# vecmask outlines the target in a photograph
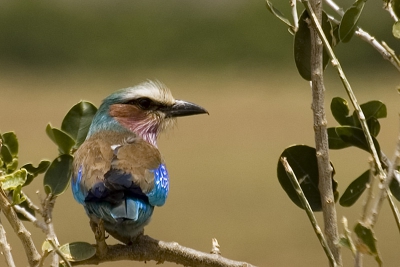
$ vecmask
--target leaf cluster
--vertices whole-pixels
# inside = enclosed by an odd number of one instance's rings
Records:
[[[18,169],[18,140],[15,132],[7,132],[0,135],[0,189],[8,194],[11,205],[18,205],[35,218],[35,211],[28,202],[27,196],[23,193],[22,188],[28,185],[40,174],[44,174],[43,185],[46,193],[50,199],[57,197],[65,191],[68,186],[71,176],[72,171],[73,153],[84,141],[97,108],[89,102],[81,101],[72,107],[62,121],[61,129],[53,128],[49,123],[46,128],[46,133],[50,138],[58,147],[59,155],[51,162],[47,160],[43,160],[36,166],[29,162]],[[82,242],[71,242],[63,245],[57,248],[64,256],[67,261],[81,261],[92,257],[95,253],[96,249],[88,243]],[[51,240],[46,240],[42,247],[43,252],[47,255],[53,250],[55,245]],[[29,220],[23,215],[18,213],[19,220]]]

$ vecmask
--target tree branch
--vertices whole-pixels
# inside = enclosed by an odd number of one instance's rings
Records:
[[[298,195],[301,202],[307,215],[320,242],[328,259],[332,266],[338,266],[328,244],[321,230],[315,217],[311,207],[308,202],[294,172],[293,171],[286,158],[282,157],[280,159],[291,182]]]
[[[0,245],[1,253],[4,255],[6,263],[8,267],[15,267],[15,265],[12,254],[11,253],[11,248],[8,242],[7,243],[6,233],[4,228],[1,222],[1,217],[0,220]]]
[[[338,227],[336,211],[332,183],[332,175],[333,169],[330,163],[329,154],[328,136],[327,131],[327,121],[325,113],[325,106],[324,102],[325,96],[325,90],[323,78],[323,52],[324,48],[316,26],[310,27],[311,39],[311,68],[312,106],[314,122],[314,126],[316,150],[316,155],[318,164],[319,182],[319,190],[321,197],[321,201],[325,228],[324,231],[327,238],[327,242],[337,264],[341,267],[342,263],[340,248],[337,244],[339,239]],[[322,2],[318,0],[311,0],[310,3],[316,17],[320,24],[322,20]],[[310,17],[313,15],[309,13]]]
[[[200,252],[190,248],[184,247],[175,242],[167,242],[154,239],[146,235],[140,235],[132,245],[124,245],[120,244],[116,245],[108,246],[107,254],[99,258],[97,255],[87,260],[72,263],[73,266],[82,265],[96,265],[104,262],[125,260],[142,261],[156,261],[157,263],[172,262],[186,266],[201,267],[199,266],[216,267],[255,267],[248,263],[235,261],[225,258],[217,254],[209,254],[202,252]]]
[[[21,241],[25,251],[30,266],[37,266],[40,260],[40,255],[37,250],[32,239],[29,231],[25,227],[19,219],[16,213],[9,202],[6,194],[3,189],[0,188],[0,208],[3,212],[13,229]]]

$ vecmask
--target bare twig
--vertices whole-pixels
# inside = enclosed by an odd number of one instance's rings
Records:
[[[355,255],[356,257],[356,252],[357,250],[351,237],[351,233],[348,227],[348,221],[346,217],[343,217],[342,220],[344,231],[344,235],[347,240],[348,240],[350,249],[354,257]]]
[[[392,211],[395,218],[396,224],[398,228],[399,232],[400,232],[400,214],[398,209],[393,200],[393,197],[390,191],[390,190],[387,189],[387,197]]]
[[[52,195],[53,194],[48,194],[44,200],[42,202],[43,217],[47,226],[48,231],[47,232],[47,239],[53,241],[56,247],[60,246],[59,245],[59,242],[54,230],[54,226],[52,220],[52,212],[54,208],[55,202],[57,197]],[[53,252],[52,255],[52,262],[51,266],[56,267],[60,266],[59,265],[59,261],[58,254]]]
[[[380,189],[380,193],[376,202],[372,210],[370,217],[370,223],[373,227],[376,224],[378,217],[379,212],[382,206],[385,199],[388,198],[390,206],[394,215],[395,215],[396,224],[400,225],[399,217],[396,216],[396,210],[397,208],[390,198],[388,194],[389,190],[388,189],[393,178],[396,178],[399,182],[397,168],[400,162],[400,134],[399,134],[396,147],[392,161],[386,163],[388,166],[387,177],[385,181],[381,181],[379,189]]]
[[[394,2],[392,1],[383,1],[385,2],[384,7],[385,10],[388,11],[393,20],[396,22],[399,20],[393,9],[392,3]]]
[[[6,233],[4,228],[1,222],[1,217],[0,220],[0,246],[1,252],[4,256],[6,264],[9,267],[15,267],[15,265],[13,257],[11,253],[11,248],[8,242],[6,237]]]
[[[255,267],[248,263],[235,261],[225,258],[217,254],[208,254],[184,247],[175,242],[168,242],[156,240],[146,235],[140,235],[132,245],[116,245],[108,246],[108,252],[103,258],[99,258],[97,255],[87,260],[79,262],[73,262],[72,266],[81,265],[97,265],[104,262],[124,260],[145,261],[156,261],[157,263],[172,262],[186,266],[229,267]]]
[[[23,192],[22,193],[21,191],[22,195],[26,200],[25,200],[28,205],[28,207],[32,209],[36,212],[42,215],[42,212],[40,208],[34,204],[32,200]]]
[[[330,263],[333,266],[338,266],[335,259],[321,230],[315,217],[310,205],[309,204],[293,171],[286,158],[282,157],[280,160],[282,163],[290,180],[296,191],[309,219],[318,238]]]
[[[367,184],[368,193],[363,204],[362,210],[361,221],[366,222],[366,221],[368,217],[368,209],[370,206],[370,204],[374,197],[373,192],[373,186],[375,178],[374,175],[375,170],[374,169],[374,165],[372,160],[370,160],[369,182]]]
[[[384,42],[381,43],[376,40],[375,37],[371,36],[369,33],[358,27],[355,33],[355,35],[359,37],[363,40],[367,42],[374,48],[379,52],[384,59],[389,61],[399,72],[400,70],[400,63],[399,59],[395,53],[393,49],[392,49]]]
[[[216,238],[212,238],[212,248],[210,253],[212,254],[216,254],[221,255],[220,246]]]
[[[36,248],[29,232],[18,218],[16,213],[9,202],[6,194],[0,187],[0,208],[3,212],[12,227],[14,231],[21,241],[25,251],[30,266],[37,266],[39,262],[41,257]]]
[[[294,25],[293,31],[296,32],[297,32],[299,26],[298,17],[297,8],[296,4],[297,0],[290,0],[290,4],[292,12],[293,21]]]
[[[23,208],[18,205],[14,205],[13,207],[15,211],[19,213],[29,220],[31,222],[32,222],[34,226],[40,229],[45,233],[49,232],[48,231],[48,228],[46,224],[44,222],[40,221],[34,216]]]

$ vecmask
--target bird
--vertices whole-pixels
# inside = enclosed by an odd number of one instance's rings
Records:
[[[118,90],[105,98],[94,116],[89,128],[86,139],[74,154],[72,170],[71,188],[75,200],[83,206],[91,222],[97,225],[102,222],[105,231],[118,240],[126,244],[132,244],[140,234],[143,234],[144,228],[150,221],[155,206],[163,206],[166,200],[169,190],[169,176],[166,165],[157,145],[157,139],[159,134],[166,131],[174,126],[178,117],[200,114],[208,114],[207,110],[196,104],[181,100],[175,100],[169,89],[163,84],[157,81],[147,81],[135,86]]]

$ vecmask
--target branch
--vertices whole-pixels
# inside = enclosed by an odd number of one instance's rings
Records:
[[[290,0],[290,4],[292,12],[293,19],[294,25],[293,31],[296,32],[297,32],[297,31],[299,27],[298,17],[296,4],[297,0]]]
[[[311,74],[312,98],[312,105],[314,125],[316,152],[318,166],[319,184],[318,184],[321,200],[324,223],[324,230],[330,250],[331,250],[337,264],[341,266],[342,262],[340,250],[340,246],[337,245],[339,238],[337,218],[333,191],[332,182],[332,173],[333,169],[330,163],[329,154],[328,136],[327,131],[327,121],[325,113],[325,106],[324,102],[325,96],[325,90],[323,78],[323,58],[322,56],[324,48],[317,30],[316,26],[310,27],[311,47]],[[314,14],[316,20],[321,21],[322,15],[322,2],[315,0],[310,2],[311,6],[315,13]]]
[[[34,216],[30,213],[24,208],[19,206],[20,205],[14,205],[13,207],[15,211],[19,213],[29,220],[31,222],[32,222],[34,226],[40,229],[45,233],[49,232],[48,231],[48,228],[46,224],[44,222],[40,221]]]
[[[341,66],[339,61],[334,53],[332,48],[329,42],[324,34],[321,26],[310,4],[309,0],[302,0],[302,1],[312,20],[313,24],[316,28],[321,39],[331,59],[332,64],[336,69],[354,108],[356,112],[358,118],[360,122],[372,155],[374,161],[377,167],[379,177],[382,184],[386,179],[386,174],[383,169],[380,161],[379,156],[374,144],[363,112],[355,96],[348,80]]]
[[[12,254],[11,253],[11,248],[8,242],[7,243],[6,233],[4,228],[1,222],[1,218],[0,221],[0,245],[1,253],[4,255],[6,263],[8,267],[15,267],[15,265]]]
[[[321,230],[315,217],[311,207],[308,202],[294,172],[293,171],[286,158],[282,157],[280,160],[282,163],[291,182],[293,186],[296,191],[309,219],[318,238],[321,244],[328,259],[332,266],[338,266],[325,238]]]
[[[41,201],[41,202],[43,213],[42,215],[44,219],[47,226],[47,233],[46,231],[47,240],[51,240],[51,244],[56,246],[57,247],[59,246],[59,242],[54,229],[54,225],[52,221],[52,212],[54,208],[55,202],[57,197],[52,195],[53,194],[48,194],[45,199]],[[51,266],[54,267],[58,267],[59,265],[59,258],[56,250],[55,252],[51,252],[52,254],[52,261]]]
[[[97,255],[87,260],[78,262],[73,262],[72,266],[83,265],[97,265],[104,262],[125,260],[142,261],[156,261],[157,263],[172,262],[186,266],[228,267],[255,267],[248,263],[235,261],[222,257],[217,254],[209,254],[197,251],[193,249],[184,247],[175,242],[166,242],[157,240],[145,235],[140,235],[132,245],[124,245],[120,244],[116,245],[108,246],[107,254],[99,258]]]
[[[389,12],[390,15],[395,22],[399,21],[398,20],[398,18],[393,9],[392,3],[394,2],[392,1],[387,1],[385,5],[384,3],[384,9]]]
[[[40,255],[37,250],[32,239],[29,231],[25,227],[19,219],[16,213],[9,202],[6,194],[0,187],[0,208],[3,212],[12,227],[14,231],[21,241],[25,251],[30,266],[37,266],[40,260]]]

